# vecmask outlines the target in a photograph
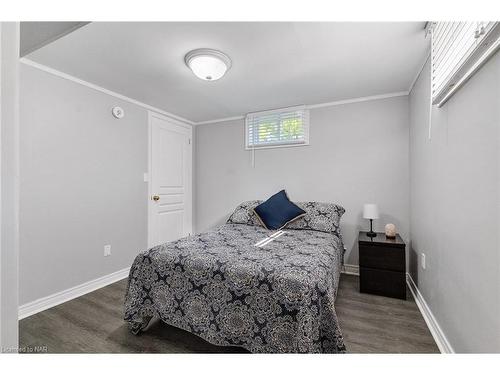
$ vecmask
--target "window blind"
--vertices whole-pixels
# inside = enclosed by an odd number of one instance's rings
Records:
[[[247,114],[245,121],[246,127],[246,149],[275,147],[295,145],[306,145],[309,141],[309,111],[303,106],[268,111],[252,113]]]
[[[432,26],[432,53],[432,103],[440,106],[477,70],[482,63],[498,49],[500,29],[497,22],[434,22]]]

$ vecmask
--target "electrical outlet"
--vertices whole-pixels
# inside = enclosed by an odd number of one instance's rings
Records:
[[[104,248],[104,256],[106,257],[111,255],[111,245],[105,245]]]
[[[426,267],[426,257],[424,253],[422,253],[421,256],[421,266],[425,271]]]

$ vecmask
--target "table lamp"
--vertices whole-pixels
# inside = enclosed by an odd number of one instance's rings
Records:
[[[366,233],[368,237],[375,237],[378,235],[373,231],[372,222],[373,224],[373,219],[378,219],[379,217],[378,208],[376,204],[366,204],[364,205],[363,214],[363,218],[371,220],[370,221],[370,231]]]

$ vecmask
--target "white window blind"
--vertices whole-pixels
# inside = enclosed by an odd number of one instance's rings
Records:
[[[303,106],[267,111],[247,114],[245,122],[246,126],[246,149],[263,148],[288,146],[305,145],[309,144],[309,111]]]
[[[441,106],[486,60],[498,49],[499,43],[500,28],[497,22],[434,22],[432,26],[432,103]]]

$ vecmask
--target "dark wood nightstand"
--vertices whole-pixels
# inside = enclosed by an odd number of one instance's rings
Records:
[[[366,232],[360,231],[358,239],[359,251],[360,279],[360,292],[381,295],[395,298],[406,299],[406,278],[405,243],[398,234],[394,239],[387,238],[384,233],[377,233],[377,237],[368,237]]]

